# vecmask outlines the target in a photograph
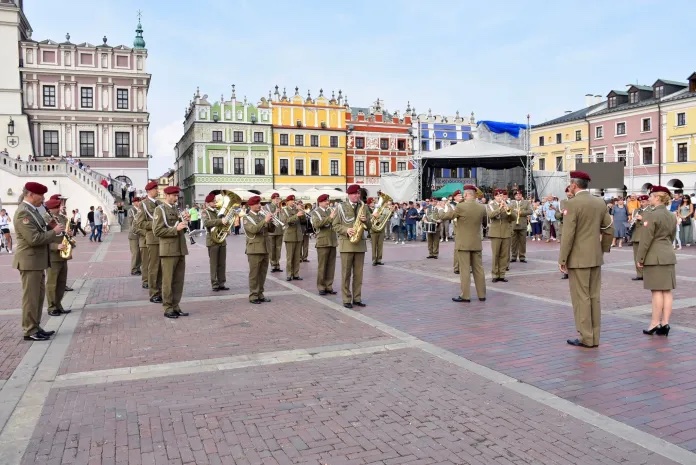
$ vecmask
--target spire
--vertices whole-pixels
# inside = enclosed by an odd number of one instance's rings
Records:
[[[411,111],[410,101],[408,101],[407,104],[406,112],[408,115]]]
[[[236,100],[236,95],[235,84],[232,84],[232,89],[231,100]]]
[[[143,29],[141,23],[142,12],[138,9],[138,23],[136,29],[136,37],[134,41],[133,45],[135,49],[144,49],[146,45],[143,36]]]

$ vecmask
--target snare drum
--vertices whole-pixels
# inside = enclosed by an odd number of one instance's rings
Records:
[[[428,233],[433,233],[431,234],[437,233],[437,223],[425,223],[425,232]]]

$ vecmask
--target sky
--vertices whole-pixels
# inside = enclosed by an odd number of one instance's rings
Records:
[[[37,40],[50,39],[61,42],[69,32],[73,43],[88,42],[98,45],[106,35],[110,45],[133,45],[138,10],[142,10],[142,22],[148,55],[147,70],[152,76],[149,93],[151,176],[157,176],[174,166],[173,146],[183,134],[184,111],[198,86],[212,101],[230,97],[232,84],[236,84],[237,96],[255,103],[277,84],[291,93],[297,85],[303,97],[309,89],[315,98],[322,87],[326,96],[341,88],[352,106],[368,106],[379,97],[389,111],[404,110],[408,101],[420,113],[453,115],[455,111],[481,119],[525,123],[529,114],[533,125],[584,107],[586,93],[606,96],[612,89],[623,90],[630,84],[652,85],[658,78],[683,81],[696,69],[696,63],[690,61],[696,12],[690,0],[674,0],[668,3],[650,0],[525,0],[500,0],[492,2],[461,0],[355,0],[348,2],[305,0],[297,1],[207,0],[185,1],[139,0],[24,0],[24,8]]]

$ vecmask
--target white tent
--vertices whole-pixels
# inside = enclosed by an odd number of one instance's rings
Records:
[[[402,202],[403,201],[417,200],[418,178],[417,170],[409,170],[407,171],[399,171],[387,173],[383,173],[380,178],[380,190],[390,196],[396,201]]]
[[[462,142],[434,151],[421,154],[421,158],[429,162],[431,161],[450,159],[470,159],[476,162],[471,165],[473,166],[488,168],[508,168],[522,164],[521,159],[525,162],[528,155],[526,151],[504,145],[487,142],[477,139],[472,139],[467,141]]]

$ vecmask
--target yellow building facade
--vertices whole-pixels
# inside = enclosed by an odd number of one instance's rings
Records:
[[[347,102],[343,102],[342,96],[327,98],[321,91],[315,100],[308,91],[307,97],[302,97],[297,87],[293,96],[287,97],[284,90],[281,96],[276,87],[276,93],[271,102],[273,134],[273,159],[274,183],[276,187],[294,187],[301,191],[313,186],[321,186],[345,188],[346,172],[346,120]]]
[[[567,171],[574,170],[576,166],[576,161],[586,161],[589,153],[589,124],[584,120],[548,125],[539,125],[532,128],[531,135],[531,151],[535,154],[534,163],[534,169],[544,171]]]
[[[661,114],[665,137],[664,150],[665,156],[663,170],[663,178],[670,187],[679,188],[686,188],[689,192],[694,190],[696,183],[696,72],[689,77],[689,86],[688,90],[664,101],[661,105]]]

